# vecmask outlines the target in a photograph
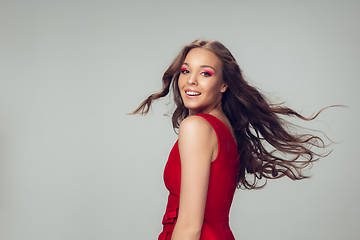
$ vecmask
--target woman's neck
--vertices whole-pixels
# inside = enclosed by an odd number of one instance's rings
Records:
[[[207,109],[199,111],[194,111],[190,109],[189,110],[189,116],[192,116],[198,114],[210,114],[214,112],[214,111],[216,112],[220,111],[223,112],[222,108],[222,104],[221,99],[218,103],[214,104],[214,107]]]

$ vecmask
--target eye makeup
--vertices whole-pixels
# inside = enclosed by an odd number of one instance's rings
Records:
[[[214,73],[212,71],[208,70],[204,70],[203,73],[205,73],[209,75],[210,76],[212,76]]]
[[[187,70],[189,70],[185,67],[181,67],[181,72]]]

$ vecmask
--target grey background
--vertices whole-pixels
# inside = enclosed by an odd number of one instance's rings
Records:
[[[126,115],[151,93],[160,90],[162,75],[182,46],[198,38],[219,40],[229,48],[240,64],[248,81],[261,89],[277,102],[286,101],[287,105],[308,116],[325,106],[333,104],[344,104],[350,107],[326,110],[315,122],[300,125],[325,131],[330,138],[339,143],[332,146],[333,152],[329,157],[316,163],[309,173],[313,175],[312,179],[296,182],[286,179],[270,181],[265,189],[254,191],[237,190],[231,213],[231,226],[237,239],[327,239],[360,239],[359,147],[360,89],[359,77],[360,55],[360,2],[347,0],[309,1],[247,1],[243,0],[209,1],[32,1],[0,0],[0,239],[8,240],[17,239],[156,239],[162,227],[161,222],[167,199],[167,192],[163,184],[162,173],[169,152],[177,137],[172,129],[170,118],[162,115],[171,109],[167,99],[157,102],[150,114],[144,117]]]

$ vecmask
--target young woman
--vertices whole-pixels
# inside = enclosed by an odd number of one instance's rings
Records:
[[[272,179],[286,176],[294,180],[306,178],[301,170],[321,156],[312,151],[311,147],[325,148],[322,138],[309,134],[296,135],[288,131],[289,123],[280,118],[281,115],[294,116],[304,120],[311,120],[315,118],[305,118],[294,110],[278,105],[270,104],[258,90],[250,85],[243,79],[241,71],[235,59],[226,47],[216,41],[197,40],[185,46],[164,74],[163,79],[163,90],[148,97],[133,113],[147,114],[153,101],[167,95],[172,88],[175,103],[177,107],[172,116],[173,128],[178,129],[179,137],[170,153],[164,172],[165,185],[169,191],[168,203],[163,220],[163,231],[159,236],[159,240],[230,240],[234,238],[228,223],[228,216],[236,186],[250,189],[257,188],[259,178]]]

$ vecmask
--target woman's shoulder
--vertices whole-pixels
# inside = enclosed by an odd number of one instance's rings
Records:
[[[190,162],[197,162],[200,158],[204,157],[206,161],[209,160],[209,162],[213,161],[216,157],[217,153],[216,151],[218,146],[217,135],[211,124],[207,120],[200,116],[194,115],[195,116],[190,116],[183,120],[180,125],[179,130],[178,144],[182,162],[190,159]]]
[[[214,130],[212,126],[206,119],[202,117],[197,115],[193,115],[186,118],[181,122],[179,129],[179,135],[181,135],[181,133],[196,134],[201,134],[206,135],[211,134]]]

